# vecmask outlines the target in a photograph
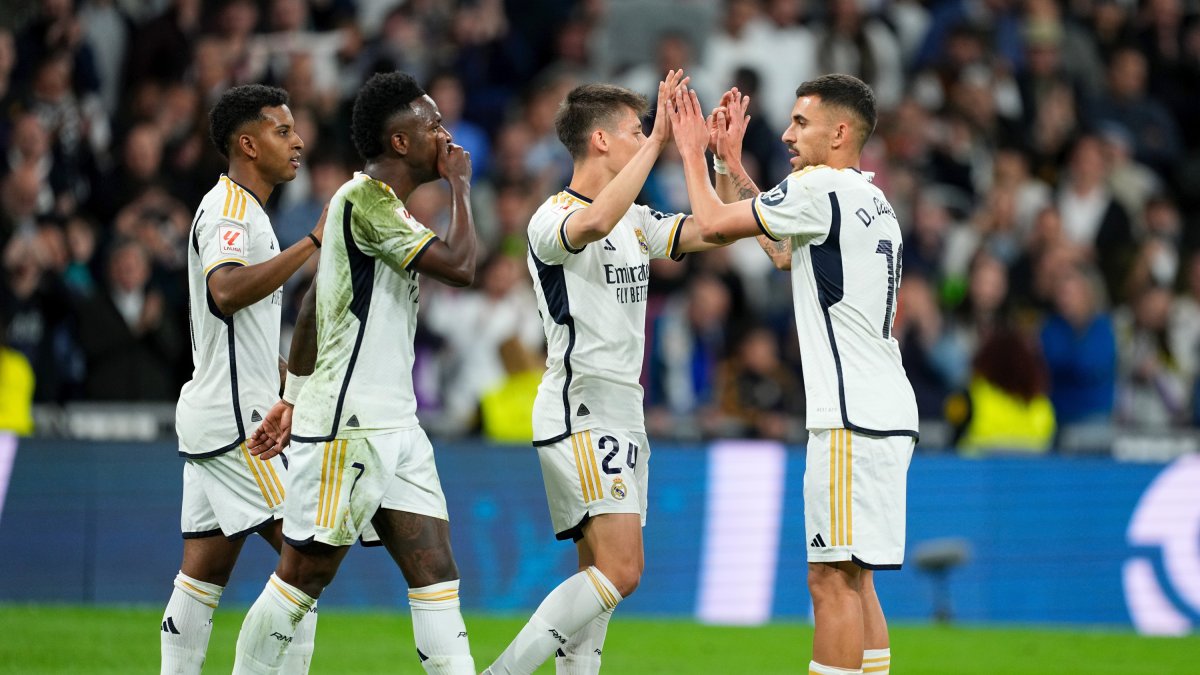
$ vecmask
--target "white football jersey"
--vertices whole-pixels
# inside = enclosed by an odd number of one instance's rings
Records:
[[[592,201],[568,189],[549,198],[534,214],[529,225],[529,270],[532,275],[547,342],[547,367],[536,397],[533,416],[534,445],[545,445],[597,426],[644,433],[643,392],[639,382],[643,360],[649,267],[651,258],[683,258],[678,245],[686,214],[663,214],[641,205],[632,205],[607,237],[580,248],[572,247],[564,231],[570,216],[588,207]]]
[[[792,174],[772,190],[759,194],[752,202],[755,218],[765,234],[776,241],[791,238],[793,295],[807,398],[806,423],[809,429],[845,428],[874,436],[918,436],[918,417],[914,394],[903,367],[898,345],[891,333],[901,275],[903,248],[900,228],[893,210],[881,190],[871,184],[870,177],[854,169],[837,170],[824,166],[813,166]]]
[[[279,254],[279,244],[267,215],[254,194],[223,175],[202,200],[193,221],[188,249],[189,319],[194,372],[191,380],[183,386],[177,405],[176,426],[181,455],[193,458],[211,457],[238,447],[255,428],[280,395],[279,350],[282,290],[277,288],[271,295],[228,316],[221,313],[208,291],[207,279],[217,269],[228,266],[242,266],[263,263]]]
[[[338,190],[330,201],[317,277],[316,313],[318,348],[315,369],[297,399],[293,419],[293,440],[311,442],[372,435],[385,431],[418,426],[412,376],[418,303],[418,280],[413,265],[435,240],[435,234],[413,218],[389,186],[360,172]]]

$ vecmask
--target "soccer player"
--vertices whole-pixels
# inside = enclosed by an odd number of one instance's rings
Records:
[[[570,186],[547,200],[533,215],[528,229],[529,263],[548,345],[547,370],[540,385],[533,414],[534,434],[556,538],[576,542],[579,571],[550,592],[510,645],[485,673],[530,673],[557,652],[557,672],[575,675],[598,672],[608,622],[617,604],[637,588],[643,568],[642,528],[645,524],[649,449],[645,433],[640,379],[650,258],[681,259],[684,253],[716,247],[702,240],[689,215],[661,213],[633,203],[671,134],[667,99],[684,79],[682,71],[671,71],[660,84],[654,128],[648,138],[643,135],[641,118],[648,104],[642,95],[613,85],[589,84],[572,89],[560,107],[555,120],[557,135],[575,161]]]
[[[772,190],[761,194],[744,176],[738,156],[722,157],[730,174],[737,174],[744,200],[724,205],[709,183],[704,153],[710,137],[695,94],[679,87],[670,113],[694,213],[706,240],[719,243],[764,234],[791,255],[794,304],[806,385],[809,438],[804,486],[809,589],[814,603],[815,629],[810,674],[887,673],[891,665],[886,621],[873,586],[873,569],[899,569],[903,559],[905,536],[906,474],[918,434],[916,402],[891,331],[901,274],[902,240],[895,213],[884,195],[859,168],[861,151],[876,123],[875,97],[867,85],[848,75],[827,75],[799,85],[791,123],[781,138],[791,152],[793,173]]]
[[[300,620],[332,580],[350,545],[373,526],[407,581],[418,657],[426,673],[475,675],[459,604],[459,575],[450,546],[447,508],[429,441],[418,424],[412,378],[418,298],[418,272],[453,286],[467,286],[474,279],[476,239],[470,206],[470,157],[442,126],[439,109],[407,73],[377,74],[360,89],[352,112],[352,137],[366,167],[338,190],[328,208],[333,217],[315,282],[293,341],[293,355],[283,399],[271,416],[271,428],[293,433],[283,533],[285,541],[279,565],[245,618],[238,641],[234,673],[275,673]],[[444,241],[412,217],[403,203],[416,187],[442,177],[450,184],[451,218]],[[288,441],[281,432],[274,440],[255,445],[262,457],[272,456]]]
[[[304,144],[295,129],[286,91],[272,87],[249,85],[226,90],[210,113],[211,141],[229,162],[228,171],[206,195],[197,209],[188,243],[189,308],[194,374],[179,395],[176,424],[181,456],[185,457],[182,515],[183,559],[160,627],[162,673],[200,673],[212,628],[212,616],[247,536],[256,531],[280,550],[284,495],[282,459],[260,460],[250,456],[244,442],[277,399],[280,385],[279,352],[282,284],[320,247],[324,217],[311,234],[282,252],[263,205],[277,185],[295,178]],[[315,612],[298,635],[290,671],[306,673],[316,619]]]

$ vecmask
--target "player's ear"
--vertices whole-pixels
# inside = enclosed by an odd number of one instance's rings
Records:
[[[593,147],[602,152],[607,152],[609,148],[609,140],[605,131],[603,128],[597,128],[592,133],[590,140]]]
[[[255,138],[249,134],[242,133],[237,136],[236,141],[236,147],[251,160],[256,159],[258,154]]]
[[[397,131],[390,136],[390,144],[392,149],[401,157],[405,157],[409,151],[410,143],[409,135],[403,131]]]

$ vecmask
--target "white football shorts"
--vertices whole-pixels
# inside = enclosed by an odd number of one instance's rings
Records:
[[[253,457],[243,444],[227,452],[210,458],[185,460],[183,476],[183,494],[181,516],[181,528],[184,538],[200,538],[222,534],[232,541],[266,527],[283,516],[285,466],[282,458],[278,456],[266,461]]]
[[[379,508],[384,508],[448,520],[448,510],[435,464],[433,448],[420,426],[376,435],[311,443],[294,442],[289,452],[289,498],[284,511],[284,539],[293,546],[299,547],[315,541],[334,546],[351,546],[362,534],[365,544],[375,537],[370,521]]]
[[[804,501],[808,562],[852,561],[865,569],[899,569],[903,562],[905,545],[907,472],[916,441],[908,436],[874,437],[844,429],[811,430],[808,440],[804,481]]]
[[[646,521],[647,504],[649,445],[645,433],[617,432],[593,429],[574,434],[554,443],[537,447],[552,523],[558,539],[577,541],[582,538],[582,529],[588,518],[609,513],[640,513],[642,526]]]

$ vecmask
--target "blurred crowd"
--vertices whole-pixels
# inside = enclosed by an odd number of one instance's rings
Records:
[[[525,258],[524,229],[534,208],[568,181],[572,162],[554,135],[553,116],[566,91],[583,81],[611,81],[651,95],[666,69],[684,67],[706,106],[733,84],[753,97],[744,162],[761,188],[776,184],[789,170],[781,141],[798,83],[829,71],[856,74],[874,87],[881,119],[862,161],[889,198],[905,231],[902,284],[895,330],[923,418],[949,421],[963,447],[1048,447],[1059,429],[1079,424],[1159,427],[1196,425],[1200,403],[1200,221],[1200,108],[1200,3],[1188,0],[830,0],[575,0],[12,0],[0,14],[0,233],[4,270],[0,336],[32,366],[36,402],[173,400],[191,372],[184,248],[194,207],[225,167],[207,139],[207,111],[228,86],[256,82],[285,87],[306,149],[299,177],[277,190],[267,206],[284,247],[308,233],[331,194],[360,165],[349,140],[349,114],[357,88],[374,72],[397,69],[412,73],[439,105],[448,129],[472,154],[476,223],[487,254],[471,289],[424,286],[415,380],[421,407],[438,433],[504,433],[513,405],[531,395],[545,350]],[[775,270],[753,241],[683,260],[653,263],[644,377],[649,429],[655,435],[793,438],[802,428],[804,391],[787,274]],[[668,213],[688,211],[681,164],[668,148],[647,183],[641,201]],[[448,192],[438,183],[415,191],[407,207],[437,231],[448,219]],[[285,320],[291,320],[312,267],[286,286]]]

